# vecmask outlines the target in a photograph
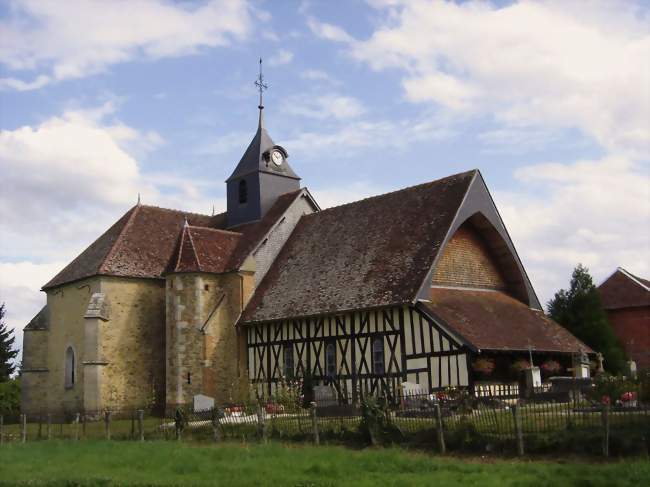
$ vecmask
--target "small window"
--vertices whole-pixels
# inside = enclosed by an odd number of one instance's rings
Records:
[[[207,291],[211,290],[210,289],[210,286],[207,284],[204,285],[204,290]]]
[[[243,204],[247,203],[248,196],[247,191],[247,184],[245,180],[241,180],[239,183],[239,204]]]
[[[373,370],[375,374],[379,374],[383,375],[385,373],[384,350],[384,342],[382,337],[374,337],[372,344]]]
[[[286,344],[283,349],[283,364],[284,362],[283,373],[284,377],[288,379],[294,379],[294,363],[293,344]]]
[[[191,373],[188,372],[187,375],[187,384],[191,384]]]
[[[333,342],[331,342],[326,345],[325,357],[325,361],[326,377],[332,377],[336,376],[336,344]]]
[[[69,389],[74,387],[75,382],[76,378],[75,369],[75,356],[74,351],[72,347],[68,347],[66,351],[65,358],[65,388]]]

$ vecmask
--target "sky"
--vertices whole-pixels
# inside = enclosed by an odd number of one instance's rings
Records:
[[[478,168],[484,177],[541,301],[546,303],[558,289],[568,286],[571,270],[580,262],[588,267],[598,284],[620,266],[642,277],[650,277],[650,4],[645,1],[483,1],[385,0],[315,1],[211,0],[197,1],[143,0],[0,0],[0,302],[6,302],[6,321],[22,344],[22,329],[46,302],[41,287],[141,198],[142,203],[204,213],[225,210],[225,182],[256,131],[258,58],[264,58],[266,126],[274,141],[287,149],[290,163],[323,208]]]

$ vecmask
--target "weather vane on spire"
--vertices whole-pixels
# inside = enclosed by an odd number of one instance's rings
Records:
[[[268,85],[264,82],[264,78],[262,70],[262,58],[260,58],[259,63],[259,76],[255,83],[259,91],[259,104],[258,108],[261,110],[264,108],[263,103],[263,91],[267,89]]]

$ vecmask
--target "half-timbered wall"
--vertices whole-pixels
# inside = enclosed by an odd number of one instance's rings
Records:
[[[359,395],[386,393],[396,396],[402,382],[407,381],[420,384],[425,390],[434,390],[452,386],[468,386],[466,349],[450,337],[430,319],[415,308],[407,307],[394,307],[383,309],[299,319],[294,319],[250,325],[247,330],[249,379],[265,394],[273,393],[285,375],[286,355],[293,354],[293,374],[297,377],[304,376],[306,370],[310,371],[315,381],[323,383],[333,382],[339,393],[345,400],[356,400]],[[336,352],[334,358],[336,375],[330,379],[327,372],[327,348],[331,343]],[[382,342],[374,344],[378,337]],[[383,349],[383,361],[379,358]]]

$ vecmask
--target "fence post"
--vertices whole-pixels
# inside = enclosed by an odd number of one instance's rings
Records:
[[[604,457],[609,457],[609,447],[610,425],[610,415],[609,417],[610,409],[610,405],[605,405],[602,411],[603,436],[603,440],[602,449]]]
[[[446,452],[446,446],[444,436],[442,416],[440,405],[439,403],[436,403],[434,407],[435,408],[435,412],[437,423],[437,432],[438,442],[440,453],[444,455]]]
[[[26,414],[22,414],[20,415],[21,427],[21,442],[24,443],[26,442],[27,433],[26,430]]]
[[[75,440],[79,440],[79,429],[80,417],[80,413],[76,413],[74,423],[74,438]]]
[[[514,420],[517,446],[517,452],[519,456],[524,456],[524,446],[523,429],[522,422],[521,413],[519,405],[515,404],[512,408]]]
[[[141,409],[137,411],[138,426],[139,436],[140,441],[143,442],[144,440],[144,436],[143,419],[144,411]]]
[[[51,413],[48,413],[47,416],[47,426],[46,430],[47,436],[47,440],[51,440],[51,427],[52,417]]]
[[[220,424],[220,419],[219,417],[216,409],[214,409],[213,412],[212,424],[213,432],[213,437],[215,442],[220,442],[221,440],[221,433],[219,428]]]
[[[312,424],[312,428],[314,440],[314,443],[317,445],[321,444],[320,443],[318,427],[316,407],[316,402],[311,402],[310,404],[310,408]]]
[[[3,443],[3,436],[4,420],[2,415],[0,415],[0,447]]]
[[[85,439],[86,439],[86,415],[85,411],[82,415],[81,419],[82,423],[82,438]]]
[[[265,412],[261,404],[259,402],[257,406],[257,411],[258,431],[259,435],[265,444],[267,441],[267,430],[265,416]]]
[[[104,417],[105,427],[105,434],[106,440],[111,440],[110,422],[111,418],[111,412],[109,411],[105,411]]]

